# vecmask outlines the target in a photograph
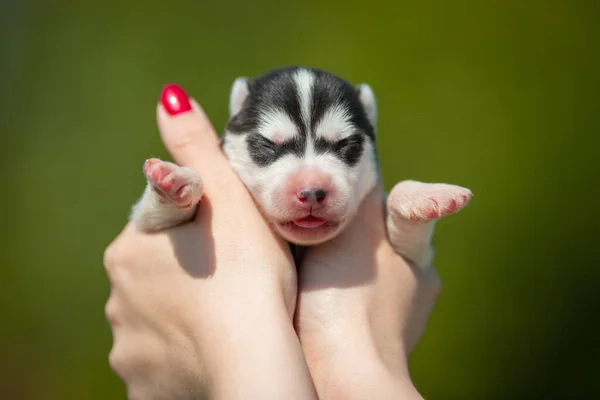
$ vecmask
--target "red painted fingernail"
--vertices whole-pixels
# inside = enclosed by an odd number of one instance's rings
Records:
[[[191,105],[189,101],[188,96],[184,90],[177,85],[173,84],[167,84],[163,89],[161,96],[161,102],[163,106],[170,115],[175,115],[186,112],[191,110]]]

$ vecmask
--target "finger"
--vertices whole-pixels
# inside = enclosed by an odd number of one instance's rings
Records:
[[[211,186],[209,181],[217,179],[223,181],[215,176],[230,171],[226,158],[219,145],[219,139],[212,124],[198,103],[187,95],[184,90],[175,85],[168,85],[163,89],[160,102],[157,107],[157,121],[161,137],[166,148],[177,164],[195,169],[200,173],[207,186]]]
[[[119,309],[116,298],[112,292],[105,304],[105,316],[110,326],[113,327],[118,324],[119,318]]]
[[[160,352],[164,348],[163,344],[159,342],[159,338],[152,330],[140,330],[128,325],[124,324],[113,328],[113,343],[109,355],[109,364],[111,369],[123,380],[128,383],[135,379],[148,375],[150,369],[160,364],[161,358]]]
[[[116,267],[128,261],[128,259],[132,254],[136,254],[137,248],[133,248],[131,244],[131,239],[137,239],[136,246],[143,242],[139,242],[139,239],[150,238],[153,236],[138,230],[133,222],[128,222],[125,226],[110,243],[109,243],[104,252],[103,263],[109,278],[112,284],[112,276]]]

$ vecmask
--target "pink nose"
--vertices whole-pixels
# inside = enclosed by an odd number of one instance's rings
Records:
[[[323,189],[304,189],[297,193],[297,197],[300,202],[304,203],[317,204],[321,203],[325,200],[326,196],[326,191]]]

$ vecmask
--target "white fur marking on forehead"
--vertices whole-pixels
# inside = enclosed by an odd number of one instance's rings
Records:
[[[351,116],[349,110],[342,104],[337,103],[330,106],[324,114],[323,117],[316,128],[316,136],[335,141],[342,139],[351,135],[355,129],[351,121]]]
[[[310,112],[312,104],[312,90],[314,81],[314,77],[313,73],[308,70],[304,69],[299,69],[294,75],[294,80],[298,91],[301,110],[301,114],[305,125],[309,127],[310,116]]]
[[[260,112],[258,130],[260,134],[269,139],[274,141],[278,141],[290,139],[297,135],[298,133],[297,127],[287,114],[280,110],[273,108],[269,108]]]

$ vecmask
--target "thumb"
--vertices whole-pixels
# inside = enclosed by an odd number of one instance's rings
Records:
[[[230,170],[225,156],[221,150],[218,137],[213,126],[199,104],[177,85],[171,84],[164,87],[161,95],[160,102],[157,107],[157,121],[161,137],[165,147],[178,165],[195,169],[199,172],[205,182],[210,185],[210,179],[221,172]]]

